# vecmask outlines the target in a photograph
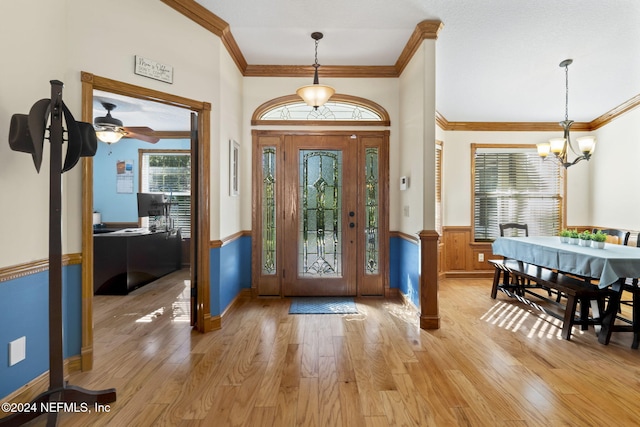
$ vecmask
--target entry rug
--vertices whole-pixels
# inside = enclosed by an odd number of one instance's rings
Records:
[[[337,297],[297,297],[291,299],[291,304],[289,314],[357,314],[358,312],[353,298]]]

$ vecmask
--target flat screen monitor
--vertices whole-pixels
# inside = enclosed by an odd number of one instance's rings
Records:
[[[137,193],[138,211],[138,216],[141,217],[159,216],[164,215],[164,209],[165,205],[164,198],[163,194],[155,193]]]

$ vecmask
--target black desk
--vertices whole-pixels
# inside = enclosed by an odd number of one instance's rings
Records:
[[[154,232],[122,231],[94,234],[94,294],[125,295],[133,290],[181,268],[181,238],[179,230]]]

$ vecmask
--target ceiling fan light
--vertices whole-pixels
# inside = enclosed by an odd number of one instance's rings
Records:
[[[96,137],[103,142],[110,144],[116,143],[126,134],[122,131],[117,129],[103,129],[101,130],[96,130]]]
[[[321,106],[327,102],[335,93],[335,89],[329,86],[322,85],[318,84],[313,84],[305,86],[299,88],[296,92],[304,101],[308,105],[315,108]]]

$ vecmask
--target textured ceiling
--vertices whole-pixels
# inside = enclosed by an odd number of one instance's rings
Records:
[[[319,63],[326,65],[394,65],[418,22],[428,19],[440,19],[444,25],[436,43],[437,109],[448,121],[556,121],[564,118],[564,69],[557,67],[563,59],[572,58],[574,62],[569,69],[570,85],[569,116],[576,121],[590,121],[640,93],[640,1],[631,0],[312,0],[197,0],[227,23],[247,62],[252,65],[307,65],[313,63],[314,45],[309,33],[318,30],[325,34],[318,51]]]

